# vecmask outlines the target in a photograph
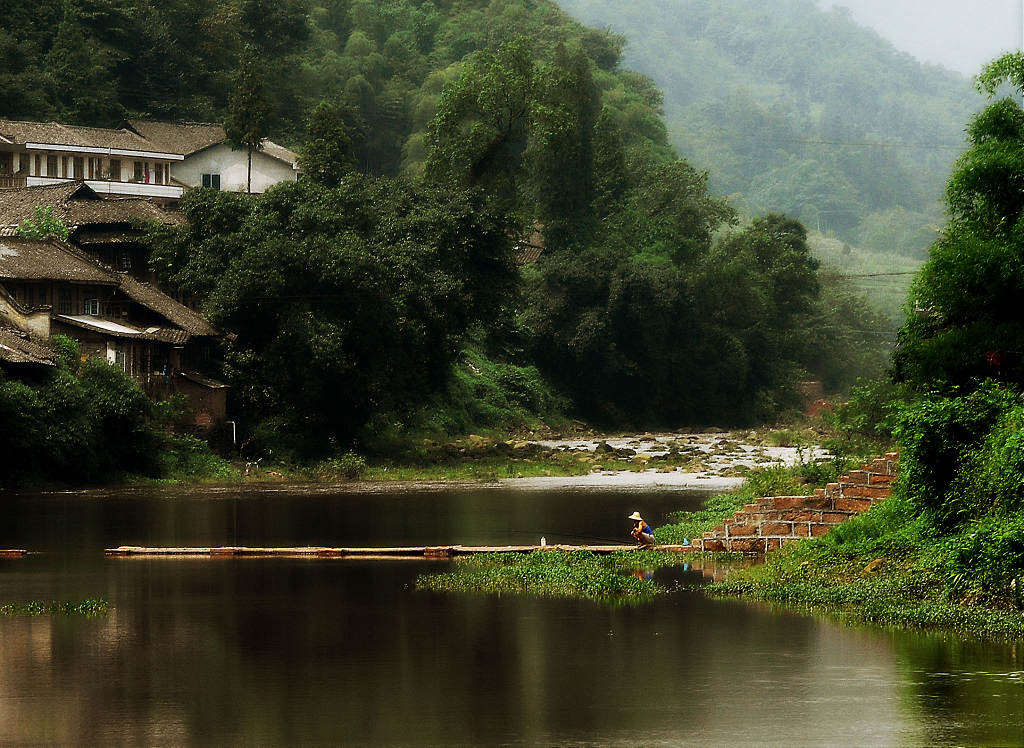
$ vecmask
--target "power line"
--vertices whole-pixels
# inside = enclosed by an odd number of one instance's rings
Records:
[[[779,144],[820,145],[844,147],[887,148],[898,148],[920,150],[963,150],[967,149],[967,143],[956,144],[948,143],[892,143],[873,141],[854,141],[794,138],[780,138],[768,139],[755,136],[739,135],[730,135],[729,140],[744,140],[766,145]],[[667,134],[680,135],[691,135],[692,131],[666,129]]]
[[[898,272],[875,273],[853,274],[839,274],[838,277],[849,278],[869,278],[880,277],[903,276],[910,276],[917,275],[918,271],[902,271]]]

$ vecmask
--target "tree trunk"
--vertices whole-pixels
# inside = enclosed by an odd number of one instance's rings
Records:
[[[247,194],[251,194],[251,176],[252,150],[251,146],[247,148],[248,152],[247,179]]]

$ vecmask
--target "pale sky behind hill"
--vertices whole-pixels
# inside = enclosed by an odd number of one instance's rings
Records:
[[[898,48],[925,62],[937,64],[971,77],[977,74],[983,65],[1005,52],[1019,49],[1021,45],[1022,7],[1023,0],[817,0],[822,7],[840,6],[848,8],[856,21],[874,29]]]

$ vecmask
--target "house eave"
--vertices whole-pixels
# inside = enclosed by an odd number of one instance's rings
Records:
[[[53,144],[33,142],[26,142],[24,146],[26,150],[37,150],[82,153],[88,153],[102,155],[112,155],[136,158],[144,158],[180,161],[184,160],[184,155],[172,153],[124,149],[66,144]]]

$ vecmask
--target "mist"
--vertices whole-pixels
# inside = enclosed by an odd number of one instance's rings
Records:
[[[923,62],[940,65],[968,76],[975,76],[984,65],[1005,52],[1020,49],[1022,30],[1022,0],[973,0],[969,3],[962,0],[817,0],[823,8],[837,6],[847,8],[858,23],[871,27],[901,50],[907,52]]]

